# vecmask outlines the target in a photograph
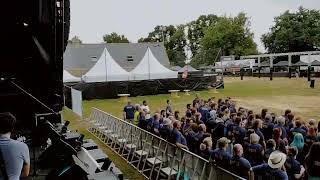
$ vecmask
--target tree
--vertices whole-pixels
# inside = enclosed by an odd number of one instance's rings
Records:
[[[200,47],[199,51],[192,61],[192,64],[197,66],[202,65],[206,65],[213,64],[218,54],[226,56],[232,55],[239,56],[244,55],[253,54],[257,53],[257,46],[253,40],[253,33],[249,30],[250,22],[245,13],[240,13],[239,15],[233,18],[229,17],[220,17],[218,21],[214,24],[207,28],[203,37],[200,42]]]
[[[204,35],[207,28],[214,24],[218,21],[218,17],[216,15],[210,14],[208,15],[201,15],[198,19],[187,24],[186,27],[187,31],[188,47],[191,52],[193,57],[196,56],[199,50],[200,46],[200,42]]]
[[[118,35],[117,33],[113,32],[114,33],[104,35],[103,37],[103,41],[107,43],[129,43],[129,40],[123,35]]]
[[[81,39],[77,36],[75,36],[70,40],[68,40],[68,43],[80,43],[81,44],[82,43]]]
[[[263,35],[261,39],[264,45],[269,53],[291,52],[304,51],[311,51],[320,49],[320,10],[308,10],[301,7],[296,13],[291,13],[288,11],[275,18],[275,25],[271,28],[269,32]]]
[[[178,65],[184,65],[184,61],[186,60],[186,54],[184,49],[186,46],[186,40],[184,30],[184,26],[182,25],[176,27],[172,25],[167,26],[163,26],[157,25],[152,32],[150,32],[147,38],[141,38],[137,41],[140,42],[163,42],[171,64]]]

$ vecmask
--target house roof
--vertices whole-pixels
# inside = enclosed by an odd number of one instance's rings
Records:
[[[174,71],[178,71],[183,67],[178,66],[174,66],[170,68],[170,69]]]
[[[312,66],[320,66],[320,61],[316,60],[312,62],[311,65]]]
[[[288,63],[290,62],[286,61],[279,61],[279,62],[273,65],[273,66],[277,67],[288,66]]]
[[[292,65],[293,66],[308,66],[308,64],[304,62],[300,61],[298,61],[298,62]]]
[[[189,72],[193,72],[198,71],[198,70],[194,68],[190,65],[186,65],[177,72],[183,72],[187,70]]]
[[[96,57],[98,60],[102,53],[104,48],[106,47],[113,59],[124,69],[129,72],[135,68],[139,63],[142,59],[146,52],[148,47],[149,47],[152,52],[159,62],[166,67],[170,67],[170,65],[168,57],[164,47],[162,43],[114,43],[106,44],[80,44],[75,46],[70,44],[68,45],[64,55],[64,69],[68,70],[73,69],[84,69],[88,70],[93,67],[96,62],[92,60],[92,57]],[[133,60],[128,62],[128,55]]]

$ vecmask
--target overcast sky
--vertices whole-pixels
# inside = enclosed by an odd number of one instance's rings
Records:
[[[211,14],[233,16],[237,15],[241,11],[245,12],[251,19],[251,28],[254,33],[256,42],[260,51],[265,51],[260,39],[261,35],[267,32],[273,24],[274,17],[279,15],[286,10],[296,11],[299,6],[307,8],[320,9],[320,0],[71,0],[71,27],[70,38],[77,34],[84,43],[97,43],[102,42],[102,36],[107,33],[115,32],[126,35],[131,42],[136,42],[141,37],[146,37],[153,29],[157,25],[174,25],[183,24],[191,21],[204,14]]]

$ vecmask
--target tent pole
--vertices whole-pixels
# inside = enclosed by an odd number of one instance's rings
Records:
[[[149,46],[147,50],[148,52],[148,77],[150,81],[150,55],[149,57],[150,51]]]

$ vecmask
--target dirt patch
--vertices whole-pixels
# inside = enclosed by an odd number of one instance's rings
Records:
[[[306,119],[313,118],[320,119],[320,111],[319,113],[320,105],[320,96],[273,96],[269,97],[254,97],[236,98],[237,104],[240,106],[246,107],[255,111],[256,112],[260,112],[262,108],[266,108],[273,112],[277,113],[279,115],[283,114],[285,109],[291,109],[294,113],[296,116],[300,116],[305,118]]]

